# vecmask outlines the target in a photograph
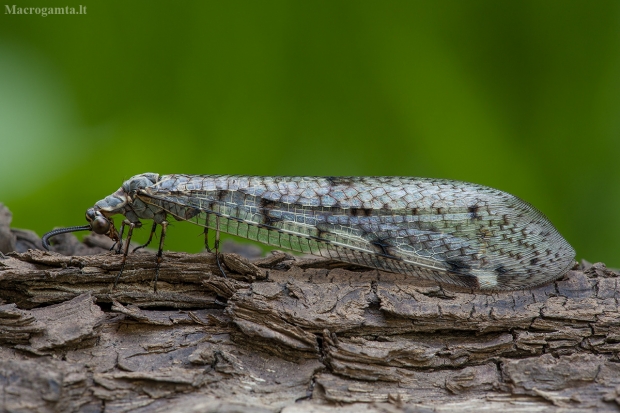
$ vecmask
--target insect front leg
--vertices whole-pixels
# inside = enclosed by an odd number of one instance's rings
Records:
[[[115,279],[114,288],[115,288],[122,273],[124,269],[125,264],[129,249],[130,243],[134,228],[141,227],[141,222],[133,223],[128,220],[124,220],[121,227],[119,243],[119,248],[116,253],[120,253],[120,249],[123,245],[122,236],[124,229],[125,225],[129,226],[129,229],[127,237],[125,241],[126,242],[123,254],[120,271],[119,272]]]
[[[115,253],[119,255],[123,245],[123,237],[125,226],[125,225],[130,222],[127,220],[123,220],[121,224],[121,227],[118,236],[118,240],[116,240],[114,244],[111,246],[110,251],[117,247]]]

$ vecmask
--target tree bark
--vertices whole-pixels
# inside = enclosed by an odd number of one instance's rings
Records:
[[[460,411],[483,409],[510,411],[617,411],[620,403],[620,331],[618,274],[601,264],[581,264],[559,281],[535,289],[488,294],[424,284],[406,276],[347,266],[323,259],[304,259],[280,252],[251,262],[235,254],[221,255],[226,278],[219,273],[214,254],[165,253],[154,293],[155,255],[151,252],[130,254],[116,288],[113,284],[121,266],[121,256],[104,250],[106,240],[90,236],[83,245],[68,234],[54,249],[95,255],[64,255],[32,249],[0,258],[0,374],[2,411],[70,412],[123,411],[329,412]],[[15,234],[15,245],[38,246],[32,234],[26,244]]]

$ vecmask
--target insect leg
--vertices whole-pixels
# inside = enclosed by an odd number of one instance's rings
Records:
[[[122,247],[122,235],[125,225],[129,225],[129,229],[127,237],[125,241],[126,242],[121,263],[121,267],[119,272],[115,279],[114,288],[116,288],[119,279],[124,269],[132,235],[133,234],[133,230],[136,226],[136,224],[132,223],[127,220],[124,220],[121,227],[121,236],[119,242],[119,248],[116,253],[120,253],[120,247]]]
[[[219,215],[216,215],[216,233],[214,245],[215,253],[216,257],[216,261],[218,268],[222,274],[224,278],[227,278],[225,273],[221,265],[220,259],[219,248],[220,237],[219,222]]]
[[[209,225],[209,213],[207,212],[206,214],[203,233],[204,234],[204,238],[205,248],[208,253],[212,252],[211,248],[209,246],[208,234],[209,232],[208,223]]]
[[[117,245],[116,254],[119,254],[123,246],[123,235],[125,227],[125,225],[130,222],[127,220],[123,220],[122,224],[121,222],[121,227],[119,236],[119,240],[113,244],[110,250],[114,249],[115,245],[116,247]]]
[[[211,248],[209,246],[208,233],[208,229],[209,228],[205,227],[203,232],[205,240],[204,239],[205,247],[206,251],[208,252],[212,252]]]
[[[148,239],[146,243],[135,248],[134,248],[132,252],[135,252],[140,249],[144,248],[148,246],[152,240],[154,234],[156,230],[157,224],[156,222],[153,222],[152,228]]]
[[[154,280],[154,292],[157,292],[157,282],[159,274],[160,269],[160,265],[162,261],[162,257],[164,241],[168,224],[165,220],[160,223],[161,227],[161,233],[160,238],[159,247],[156,260],[156,274]]]

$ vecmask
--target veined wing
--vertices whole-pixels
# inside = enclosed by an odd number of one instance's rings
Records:
[[[139,199],[162,208],[176,218],[228,233],[279,247],[370,267],[468,287],[494,289],[510,289],[539,284],[555,278],[571,264],[574,252],[542,214],[528,204],[509,194],[483,186],[453,181],[395,177],[346,177],[340,178],[292,177],[204,176],[171,175],[163,177],[157,184],[138,192]]]

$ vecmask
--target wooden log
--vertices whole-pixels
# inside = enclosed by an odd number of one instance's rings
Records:
[[[98,253],[94,255],[64,255],[36,250],[10,254],[0,262],[0,377],[3,411],[194,411],[319,412],[464,411],[476,409],[516,411],[617,411],[620,403],[620,330],[618,273],[600,264],[580,264],[559,281],[535,289],[487,294],[464,290],[451,290],[400,275],[352,267],[321,259],[303,259],[279,252],[253,262],[231,253],[221,257],[228,278],[221,277],[213,254],[165,253],[156,293],[152,287],[156,261],[152,252],[131,254],[116,288],[112,288],[121,264],[121,256],[103,250],[103,240],[91,239],[84,244],[67,235],[54,249]]]

